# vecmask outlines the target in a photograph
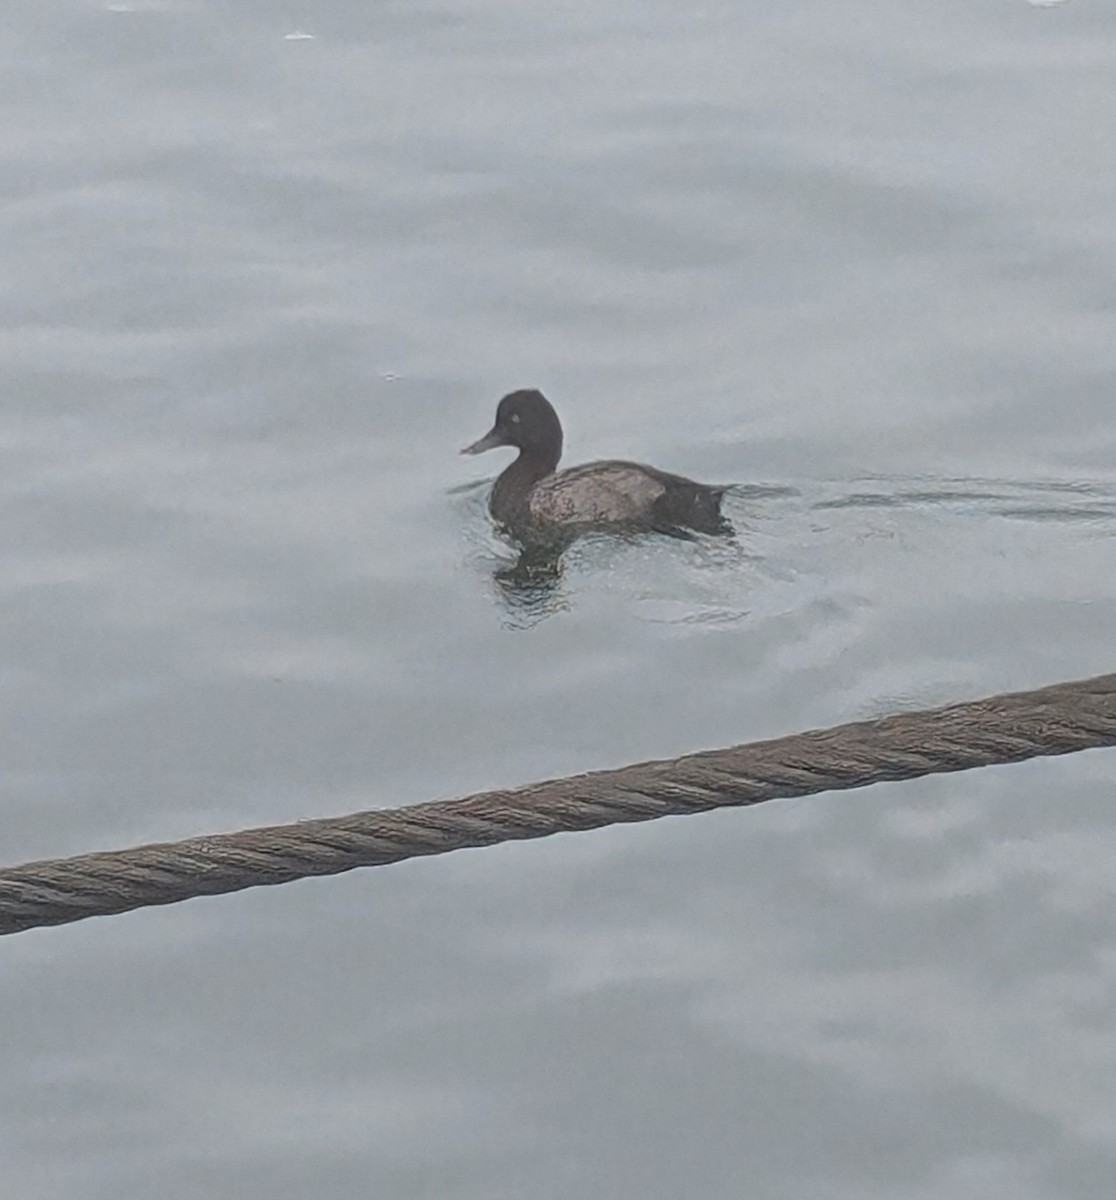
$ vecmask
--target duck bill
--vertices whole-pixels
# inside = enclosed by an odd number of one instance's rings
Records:
[[[495,427],[477,441],[463,448],[460,452],[462,454],[475,455],[506,444],[504,437],[498,429]]]

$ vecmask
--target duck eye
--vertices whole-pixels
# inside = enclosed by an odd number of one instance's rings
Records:
[[[520,414],[512,414],[510,420],[514,423],[520,423]]]

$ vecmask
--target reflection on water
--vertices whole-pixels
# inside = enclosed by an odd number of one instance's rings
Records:
[[[604,573],[615,579],[623,573],[618,559],[628,552],[638,561],[660,549],[668,550],[673,543],[679,543],[677,553],[687,557],[671,565],[684,577],[695,572],[730,571],[760,562],[760,556],[749,552],[737,538],[660,532],[621,537],[598,534],[584,540],[574,566],[575,574]],[[503,622],[507,628],[526,629],[571,608],[571,585],[567,583],[565,561],[572,548],[559,553],[539,548],[521,549],[514,560],[498,562],[492,570],[496,597],[504,609]],[[676,600],[657,604],[644,597],[634,596],[633,616],[673,623],[711,624],[738,621],[747,615],[747,607],[702,603],[691,593]]]
[[[563,570],[560,556],[534,554],[524,550],[513,562],[499,566],[493,573],[494,592],[504,611],[503,624],[510,629],[530,629],[543,620],[570,607],[569,595],[563,586]]]

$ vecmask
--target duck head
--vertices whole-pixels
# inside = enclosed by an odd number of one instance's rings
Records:
[[[488,433],[462,450],[461,454],[477,454],[502,446],[516,447],[526,456],[549,459],[555,466],[561,457],[563,436],[560,422],[553,407],[539,390],[525,389],[506,394],[499,403],[494,425]]]

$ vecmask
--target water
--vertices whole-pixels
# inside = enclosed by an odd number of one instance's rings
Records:
[[[1116,18],[1107,5],[895,1],[769,6],[414,4],[37,0],[16,6],[0,49],[0,226],[8,264],[0,283],[4,839],[4,863],[447,796],[1106,671],[1116,605],[1116,352],[1113,331]],[[8,1192],[35,1200],[254,1197],[796,1197],[825,1200],[1108,1197],[1115,1164],[1111,760],[1094,754],[472,853],[21,935],[0,943],[0,1155]],[[569,461],[617,455],[737,486],[735,543],[587,540],[553,587],[515,588],[499,575],[515,556],[487,526],[484,482],[499,463],[455,454],[488,427],[501,392],[542,386],[565,418]]]

